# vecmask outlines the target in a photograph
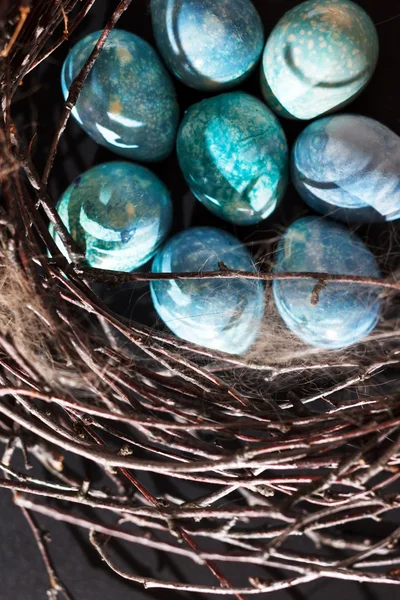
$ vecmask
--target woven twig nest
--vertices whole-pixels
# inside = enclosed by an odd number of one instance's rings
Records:
[[[233,596],[259,595],[327,577],[364,582],[400,584],[400,533],[385,516],[400,508],[397,480],[400,476],[400,407],[397,387],[400,356],[396,296],[400,286],[391,274],[378,283],[388,302],[383,324],[368,341],[347,351],[321,354],[295,342],[283,329],[266,328],[262,341],[247,358],[235,358],[192,346],[164,332],[120,316],[93,290],[93,281],[112,287],[150,279],[148,273],[114,273],[89,269],[54,209],[56,199],[47,184],[72,107],[107,36],[131,1],[109,3],[115,10],[87,64],[73,84],[42,171],[36,166],[44,162],[38,139],[31,136],[18,111],[27,76],[59,47],[82,21],[96,0],[47,0],[32,2],[0,3],[3,48],[0,63],[2,105],[0,167],[3,202],[1,213],[0,439],[5,445],[0,486],[12,491],[12,500],[21,508],[35,534],[49,574],[50,597],[70,597],[47,558],[51,548],[40,536],[35,514],[39,513],[83,528],[107,566],[122,577],[147,587]],[[135,552],[143,545],[165,555],[184,557],[214,574],[214,586],[197,581],[167,581],[122,569],[109,541],[114,537],[131,543]],[[98,464],[109,484],[101,489],[75,474],[69,463],[73,455]],[[388,520],[386,534],[353,535],[349,523]],[[61,256],[48,231],[49,220],[65,244],[71,261]],[[45,467],[46,477],[37,479],[28,468],[32,456]],[[157,489],[175,490],[158,496],[144,482],[143,473],[157,477]],[[13,456],[20,451],[24,454],[27,470],[22,473],[13,468]],[[81,506],[97,508],[98,521],[82,517]],[[330,277],[308,274],[316,283],[316,296],[321,285],[329,285]],[[204,277],[239,277],[237,273],[224,270]],[[235,579],[225,575],[226,567],[237,564]],[[266,259],[262,276],[269,283],[272,278]],[[103,510],[113,517],[102,521]]]

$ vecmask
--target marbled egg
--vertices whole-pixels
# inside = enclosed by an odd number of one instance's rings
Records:
[[[173,73],[187,85],[201,90],[212,91],[237,85],[253,70],[262,53],[264,41],[263,27],[259,14],[250,0],[151,0],[151,9],[154,35],[159,49],[165,61]]]
[[[300,119],[311,119],[335,110],[349,103],[365,88],[372,76],[378,60],[379,44],[376,30],[373,22],[366,12],[358,5],[348,0],[307,0],[286,13],[273,30],[267,42],[263,57],[261,80],[264,96],[271,107],[283,116]]]
[[[233,354],[241,354],[247,351],[256,339],[262,322],[264,309],[264,297],[263,284],[257,280],[229,279],[192,279],[151,281],[151,293],[154,305],[159,315],[166,325],[179,337],[201,346]],[[152,269],[153,273],[220,271],[220,261],[232,269],[256,272],[256,267],[248,250],[233,236],[219,229],[208,227],[196,227],[185,231],[172,238],[155,257]]]
[[[174,146],[179,117],[179,111],[171,78],[154,49],[145,41],[132,33],[121,30],[113,30],[86,81],[73,110],[73,115],[87,133],[99,144],[124,157],[140,161],[154,161],[163,159],[171,152]],[[94,32],[84,38],[74,46],[65,60],[62,71],[62,90],[66,99],[73,79],[77,76],[92,51],[101,32]]]
[[[400,217],[400,137],[379,122],[363,116],[347,114],[340,114],[315,121],[302,132],[295,144],[292,157],[292,172],[294,185],[305,202],[316,211],[344,221],[355,222],[391,221]]]
[[[285,192],[288,178],[288,150],[285,135],[278,121],[271,111],[260,100],[242,92],[230,92],[203,101],[191,107],[186,113],[178,134],[177,145],[178,159],[184,176],[194,195],[210,210],[223,219],[239,225],[249,225],[259,222],[270,215]]]
[[[58,213],[73,238],[81,248],[85,250],[86,258],[90,266],[105,269],[127,271],[131,271],[148,261],[154,254],[168,233],[172,219],[172,204],[168,190],[155,174],[142,166],[126,162],[111,162],[96,166],[80,175],[66,190],[57,204]],[[61,251],[65,254],[65,248],[51,226],[50,231]]]
[[[277,308],[288,328],[305,342],[313,346],[329,349],[337,349],[349,346],[361,340],[370,333],[378,322],[380,309],[379,288],[352,283],[329,283],[320,291],[318,303],[314,306],[312,302],[312,295],[317,282],[306,278],[305,280],[277,280],[273,282],[273,292]],[[374,256],[361,240],[342,225],[319,217],[307,217],[295,221],[287,230],[279,242],[276,250],[274,272],[309,272],[376,277],[381,275]]]

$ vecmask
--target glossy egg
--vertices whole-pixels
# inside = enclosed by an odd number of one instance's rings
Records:
[[[261,81],[264,95],[268,103],[279,115],[299,119],[312,119],[329,112],[334,111],[351,102],[365,87],[371,78],[377,63],[379,51],[379,43],[374,23],[365,11],[358,5],[348,0],[307,0],[286,13],[273,30],[268,40],[264,51],[261,76]]]
[[[263,26],[259,14],[250,0],[151,0],[151,8],[153,29],[157,45],[166,63],[173,73],[187,85],[201,90],[212,91],[237,85],[253,70],[263,50],[264,40]]]
[[[231,92],[204,100],[190,108],[186,113],[178,134],[177,143],[178,160],[184,176],[194,195],[210,210],[221,218],[239,225],[250,225],[261,221],[270,215],[285,192],[288,178],[288,149],[285,135],[278,121],[271,111],[260,100],[242,92]]]
[[[77,177],[64,193],[57,204],[58,213],[73,238],[85,252],[89,266],[106,269],[125,271],[131,271],[147,262],[154,254],[167,235],[172,221],[172,203],[167,188],[151,171],[137,164],[125,162],[112,162],[98,165]],[[65,248],[51,226],[50,230],[61,251],[65,254]]]
[[[312,123],[301,133],[295,144],[292,157],[292,171],[294,185],[305,202],[318,212],[344,221],[355,222],[391,221],[400,217],[400,137],[385,126],[375,120],[359,115],[342,114],[321,119]]]
[[[122,30],[113,30],[83,87],[72,113],[85,131],[99,144],[124,157],[140,161],[156,161],[164,158],[173,150],[179,118],[179,112],[172,81],[156,52],[147,42],[133,34]],[[94,32],[77,43],[67,56],[62,69],[62,90],[66,99],[72,80],[79,74],[102,32]]]
[[[371,332],[378,322],[380,309],[379,288],[352,283],[329,283],[319,292],[319,300],[315,307],[312,303],[312,295],[317,282],[310,279],[301,280],[273,281],[273,290],[276,306],[287,327],[307,344],[326,349],[340,349],[351,345],[361,340]],[[310,272],[373,277],[379,277],[380,273],[375,257],[359,238],[342,225],[319,217],[307,217],[295,221],[287,230],[278,244],[275,256],[274,272]]]
[[[263,317],[264,307],[264,297],[263,284],[257,280],[229,279],[193,279],[189,280],[167,280],[151,282],[151,295],[158,314],[171,331],[179,337],[201,346],[233,354],[242,354],[247,351],[257,338]],[[152,269],[153,273],[220,271],[220,261],[232,269],[256,272],[256,267],[249,252],[235,237],[217,228],[205,227],[196,227],[185,231],[172,238],[155,257]]]

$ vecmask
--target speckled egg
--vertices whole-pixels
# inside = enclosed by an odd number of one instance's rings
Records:
[[[84,130],[99,144],[124,157],[140,161],[156,161],[164,158],[173,150],[179,118],[179,112],[172,81],[156,52],[148,43],[139,37],[123,30],[113,30],[110,35],[85,84],[72,113]],[[67,56],[62,69],[62,90],[66,99],[73,79],[77,76],[92,51],[101,32],[94,32],[77,43]]]
[[[257,280],[229,279],[192,279],[190,280],[167,280],[151,282],[151,294],[155,308],[163,321],[175,335],[198,345],[232,354],[244,354],[257,339],[264,312],[264,297],[263,284]],[[185,231],[172,238],[155,257],[152,269],[153,273],[220,271],[220,260],[229,268],[244,271],[256,272],[256,267],[248,250],[233,236],[219,229],[208,227],[196,227]]]
[[[371,78],[378,60],[379,44],[376,30],[373,22],[366,12],[358,5],[348,0],[307,0],[286,13],[273,30],[267,42],[264,53],[261,74],[261,81],[264,95],[268,103],[279,115],[299,119],[312,119],[350,103],[365,87]]]
[[[273,281],[273,292],[277,308],[288,328],[306,343],[318,347],[328,349],[337,349],[347,347],[361,340],[373,330],[378,321],[380,309],[379,288],[352,283],[329,283],[319,292],[319,300],[316,306],[312,304],[313,292],[317,282],[314,280],[303,280]],[[274,272],[309,272],[376,277],[381,275],[374,256],[359,238],[342,225],[319,217],[307,217],[295,221],[287,230],[280,240],[276,251]]]
[[[173,73],[187,85],[202,90],[213,91],[239,84],[254,68],[262,53],[264,42],[263,26],[259,14],[250,0],[151,0],[151,9],[154,35],[159,49],[166,63]]]
[[[142,166],[126,162],[112,162],[98,165],[77,177],[64,193],[57,204],[57,209],[61,219],[78,245],[85,250],[86,258],[90,266],[105,269],[127,271],[131,271],[147,262],[154,254],[168,233],[172,219],[172,203],[167,188],[152,172]],[[61,251],[65,254],[65,248],[51,226],[50,230]]]
[[[278,121],[271,111],[260,100],[242,92],[230,92],[203,101],[191,107],[186,113],[178,134],[177,143],[178,160],[184,176],[194,195],[211,211],[221,218],[239,225],[250,225],[261,221],[270,215],[285,192],[288,178],[288,150],[285,135]]]
[[[292,153],[292,171],[294,185],[305,202],[316,211],[344,221],[355,222],[391,221],[400,217],[400,137],[385,126],[373,119],[358,115],[340,114],[315,121],[306,128],[297,139]]]

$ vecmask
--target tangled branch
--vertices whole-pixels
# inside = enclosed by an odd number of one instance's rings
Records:
[[[378,287],[387,294],[397,294],[400,284],[393,276],[380,279],[316,273],[244,273],[222,268],[218,272],[173,274],[119,273],[89,268],[58,215],[48,185],[61,136],[82,87],[112,28],[131,2],[123,0],[117,5],[88,61],[73,83],[41,177],[21,127],[17,127],[12,110],[20,82],[59,47],[95,5],[95,0],[40,0],[33,7],[22,1],[0,17],[5,42],[0,59],[2,114],[0,129],[0,173],[4,204],[0,214],[1,285],[0,304],[0,440],[4,445],[0,485],[22,510],[36,540],[49,577],[49,597],[72,599],[66,587],[59,579],[33,512],[87,530],[91,542],[108,567],[121,577],[146,587],[232,596],[260,595],[323,578],[400,585],[400,530],[378,538],[367,532],[361,539],[346,533],[345,524],[372,520],[389,523],[388,514],[400,508],[400,493],[395,492],[400,476],[400,405],[397,381],[400,362],[399,333],[396,316],[387,320],[386,328],[344,356],[334,353],[316,354],[301,348],[283,361],[265,350],[259,358],[237,358],[196,346],[115,314],[93,289],[93,282],[117,285],[166,278],[260,278],[265,281],[307,279],[316,280],[312,303],[317,304],[322,289],[333,282]],[[213,573],[215,586],[151,578],[121,570],[110,543],[115,538],[194,562]],[[156,473],[162,481],[192,481],[198,496],[156,496],[141,482],[141,472]],[[100,466],[108,487],[97,487],[74,472],[69,463],[68,452]],[[227,564],[245,565],[239,585],[228,580],[224,572]],[[49,220],[66,247],[71,263],[61,256],[48,231]],[[33,456],[45,467],[46,476],[38,478],[28,470]],[[16,452],[24,454],[26,471],[17,471],[11,463]],[[320,549],[336,549],[341,558],[321,558]],[[293,540],[300,537],[307,541],[302,552],[293,549]],[[82,513],[81,506],[96,509],[91,520]],[[114,516],[113,524],[104,525],[102,513]],[[71,510],[62,510],[63,503],[70,503]],[[265,578],[256,577],[261,567]]]

